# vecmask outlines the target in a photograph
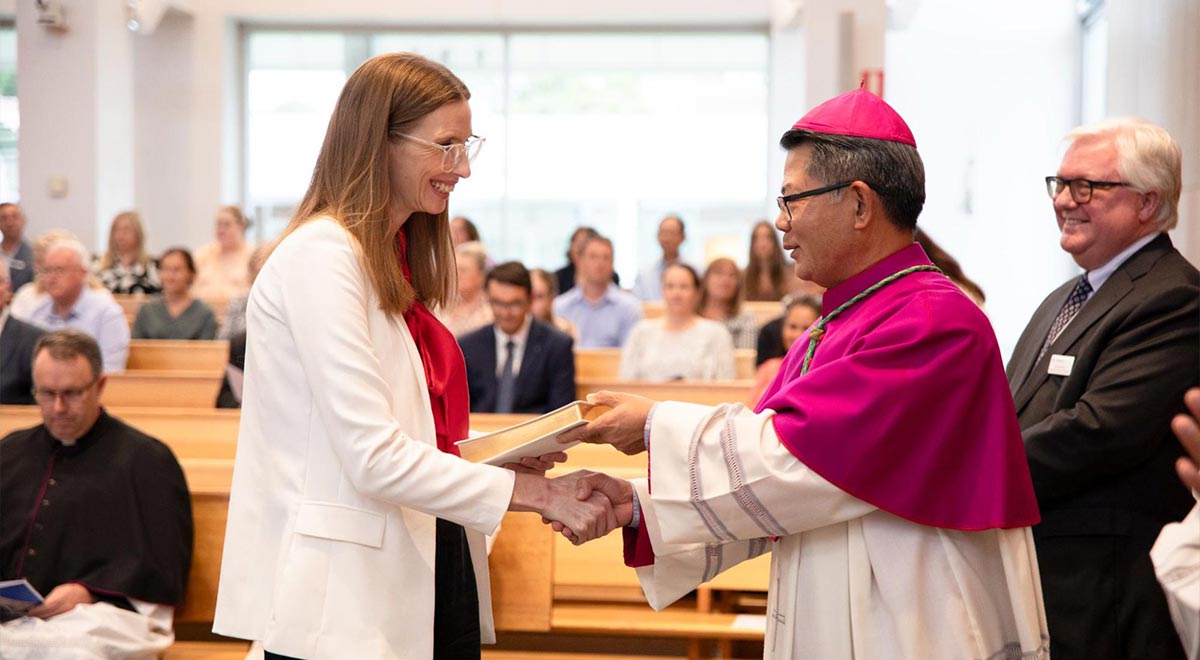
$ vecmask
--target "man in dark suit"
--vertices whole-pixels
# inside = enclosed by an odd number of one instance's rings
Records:
[[[488,274],[485,285],[494,316],[494,323],[459,338],[467,369],[471,412],[504,413],[545,413],[575,401],[575,375],[572,337],[531,316],[532,285],[528,270],[519,262],[509,262],[495,266]]]
[[[13,292],[10,272],[6,263],[0,259],[0,404],[21,405],[34,405],[32,371],[33,351],[36,343],[43,333],[42,329],[12,317],[9,312],[9,304]]]
[[[1060,244],[1086,272],[1052,292],[1036,311],[1018,343],[1007,369],[1043,521],[1032,529],[1037,550],[1053,658],[1061,660],[1181,659],[1185,657],[1147,553],[1163,525],[1181,519],[1195,501],[1175,476],[1174,462],[1182,453],[1168,426],[1186,390],[1200,381],[1200,275],[1173,246],[1166,232],[1176,224],[1181,185],[1181,149],[1165,130],[1141,120],[1117,120],[1075,130],[1056,176],[1046,178],[1061,233]]]

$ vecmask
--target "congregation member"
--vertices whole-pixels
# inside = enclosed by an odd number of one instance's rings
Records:
[[[731,259],[722,257],[711,261],[702,278],[702,289],[698,306],[700,316],[722,323],[730,335],[736,349],[755,349],[758,332],[757,318],[752,311],[742,308],[743,299],[741,275],[735,262]]]
[[[781,300],[789,292],[788,285],[787,263],[782,249],[771,224],[764,220],[755,224],[752,230],[748,260],[744,275],[745,300],[776,302]]]
[[[111,224],[107,251],[98,258],[93,266],[93,273],[109,291],[115,294],[143,294],[150,295],[158,293],[162,287],[156,262],[145,250],[145,230],[139,214],[134,211],[126,211],[116,215]]]
[[[44,268],[46,251],[49,246],[61,240],[76,240],[76,236],[67,230],[59,229],[51,229],[37,237],[33,243],[33,280],[19,287],[14,287],[14,293],[10,308],[14,317],[27,319],[32,310],[47,298],[42,276]],[[107,291],[99,280],[93,277],[89,277],[89,287],[98,290]]]
[[[540,414],[549,412],[573,402],[576,394],[573,343],[572,338],[533,316],[531,312],[532,284],[529,272],[519,261],[499,264],[488,273],[486,283],[487,294],[495,322],[458,338],[466,364],[471,412]]]
[[[1200,274],[1173,246],[1167,232],[1177,224],[1181,183],[1181,148],[1165,130],[1143,120],[1122,118],[1078,128],[1067,136],[1068,145],[1056,174],[1045,178],[1060,233],[1059,244],[1085,272],[1052,292],[1036,310],[1017,344],[1007,369],[1043,522],[1034,529],[1053,655],[1056,660],[1151,658],[1169,660],[1185,657],[1148,553],[1163,525],[1182,519],[1195,501],[1175,477],[1173,466],[1181,450],[1168,428],[1186,390],[1200,382]]]
[[[246,346],[246,332],[244,328],[228,338],[229,344],[229,354],[216,404],[216,408],[240,408],[241,404],[244,381]]]
[[[622,347],[633,327],[643,316],[641,304],[634,296],[620,289],[613,281],[613,246],[612,241],[597,234],[584,239],[579,258],[578,286],[559,295],[552,304],[553,313],[573,323],[579,331],[577,348]]]
[[[230,298],[223,318],[217,334],[217,338],[228,340],[245,330],[245,317],[249,296],[249,290],[246,293]],[[266,252],[266,245],[258,245],[252,252],[250,262],[250,282],[252,286],[261,268]]]
[[[584,244],[588,239],[601,235],[592,227],[580,226],[571,234],[566,255],[568,264],[554,272],[558,284],[557,288],[560,295],[569,291],[577,285],[577,268],[582,252]],[[619,285],[619,276],[614,271],[612,275],[612,281]]]
[[[722,324],[702,317],[696,311],[701,281],[694,269],[686,264],[674,263],[666,268],[662,276],[664,312],[661,317],[637,321],[622,349],[618,376],[623,380],[661,382],[678,380],[693,381],[732,380],[736,375],[734,347],[731,337]]]
[[[983,313],[931,264],[911,233],[925,200],[923,166],[910,129],[885,102],[861,88],[823,103],[803,117],[781,140],[786,156],[777,222],[798,277],[826,286],[822,319],[792,349],[755,411],[731,404],[714,407],[652,400],[625,394],[599,392],[592,400],[615,408],[562,439],[609,443],[628,454],[649,452],[649,480],[626,481],[597,474],[579,480],[579,497],[599,489],[617,503],[620,522],[632,524],[636,486],[638,525],[626,531],[626,551],[651,606],[660,609],[726,569],[769,550],[772,554],[765,636],[766,659],[819,658],[958,660],[969,658],[1048,658],[1048,641],[1030,525],[1039,521],[1036,503],[995,335]]]
[[[484,287],[487,270],[487,253],[482,244],[477,242],[467,242],[454,248],[457,273],[457,294],[451,303],[437,309],[436,314],[439,321],[458,337],[486,326],[493,321],[492,309],[488,302]]]
[[[27,222],[21,207],[13,202],[0,203],[0,257],[8,266],[10,274],[12,291],[16,291],[33,280],[34,274],[34,257],[32,247],[24,238],[24,232]]]
[[[781,327],[781,336],[785,355],[794,343],[817,321],[821,314],[821,302],[819,298],[809,295],[798,295],[787,299]],[[783,357],[779,356],[763,361],[756,369],[754,390],[748,401],[750,407],[756,406],[769,386],[775,379],[782,365]]]
[[[194,297],[190,291],[196,275],[196,268],[192,255],[184,248],[170,248],[159,258],[162,284],[162,295],[141,305],[133,323],[132,334],[133,339],[180,340],[210,340],[216,338],[217,322],[214,311],[204,302]]]
[[[368,59],[349,77],[334,107],[308,190],[259,274],[247,312],[245,384],[213,629],[218,634],[263,642],[266,660],[412,660],[481,658],[480,643],[495,643],[484,534],[494,533],[507,510],[532,511],[589,539],[616,521],[609,502],[600,494],[584,502],[575,498],[576,477],[545,478],[542,473],[566,457],[560,452],[522,461],[523,472],[463,461],[455,444],[468,436],[469,413],[466,368],[454,336],[428,311],[453,297],[455,259],[446,209],[452,193],[468,176],[483,139],[473,134],[468,89],[447,67],[416,54],[391,52]]]
[[[4,260],[0,260],[0,404],[11,405],[32,405],[34,402],[32,394],[32,365],[34,344],[43,334],[42,329],[11,316],[9,305],[12,295],[11,279],[7,264]]]
[[[92,338],[76,329],[48,332],[36,345],[33,374],[42,424],[10,433],[0,443],[0,580],[25,578],[45,599],[23,617],[0,624],[0,654],[7,660],[101,660],[160,657],[174,642],[173,614],[183,599],[191,562],[193,530],[189,493],[181,467],[168,446],[108,414],[99,404],[105,385],[99,346]]]
[[[464,216],[457,216],[450,220],[450,229],[453,244],[456,248],[461,245],[468,242],[473,242],[482,243],[481,237],[475,224],[468,218]]]
[[[655,302],[662,300],[662,277],[666,267],[680,261],[680,248],[686,237],[684,222],[678,215],[668,215],[658,224],[657,241],[661,249],[661,256],[643,268],[636,277],[632,292],[639,300]]]
[[[965,275],[959,262],[939,245],[922,228],[917,228],[914,235],[917,243],[921,245],[932,262],[936,265],[969,297],[983,309],[986,297],[981,287]]]
[[[98,342],[103,358],[103,372],[110,373],[124,371],[128,356],[131,331],[122,309],[105,289],[95,290],[88,286],[90,257],[87,250],[78,240],[66,239],[53,243],[46,249],[44,267],[39,279],[47,295],[29,313],[27,321],[46,330],[73,328],[83,331]]]
[[[1171,615],[1189,660],[1200,660],[1200,504],[1196,503],[1183,521],[1166,525],[1158,537],[1150,553],[1157,577],[1166,594]],[[1177,460],[1176,469],[1183,484],[1190,489],[1194,498],[1200,502],[1200,402],[1200,388],[1191,388],[1185,396],[1187,414],[1181,413],[1172,420],[1171,427],[1188,455]]]
[[[193,293],[201,299],[225,301],[248,292],[251,284],[250,262],[254,246],[246,241],[246,234],[250,221],[237,206],[226,206],[219,209],[215,219],[215,241],[198,249],[194,256],[197,272]]]
[[[551,325],[577,340],[578,332],[573,323],[564,318],[553,314],[552,306],[554,298],[558,295],[557,284],[557,278],[551,273],[543,269],[536,268],[529,271],[531,277],[532,291],[531,313],[536,318]]]

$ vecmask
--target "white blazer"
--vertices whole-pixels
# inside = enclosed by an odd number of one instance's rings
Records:
[[[432,657],[435,521],[438,516],[466,527],[478,588],[483,642],[495,641],[484,536],[497,528],[511,498],[515,475],[504,469],[472,464],[438,450],[427,387],[417,348],[403,319],[383,313],[360,261],[358,242],[335,221],[322,217],[293,232],[275,250],[259,274],[248,301],[244,395],[214,627],[215,633],[262,642],[272,652],[305,659],[427,659]]]

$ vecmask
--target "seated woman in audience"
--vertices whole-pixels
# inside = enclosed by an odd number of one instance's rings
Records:
[[[230,299],[217,335],[218,339],[230,340],[240,332],[244,331],[246,324],[246,311],[248,303],[249,291]],[[253,250],[250,262],[250,281],[252,286],[262,265],[262,261],[266,254],[266,245],[260,245]]]
[[[558,295],[557,284],[557,278],[551,273],[543,269],[530,269],[530,273],[532,284],[532,291],[531,312],[534,317],[552,325],[557,329],[570,335],[573,339],[578,339],[577,329],[571,321],[562,317],[553,315],[552,306],[554,298]]]
[[[44,260],[48,247],[64,240],[77,240],[76,236],[70,231],[62,229],[51,229],[39,236],[33,243],[34,280],[25,284],[15,292],[10,304],[10,315],[26,321],[35,309],[49,297],[43,283]],[[110,298],[113,296],[99,279],[90,273],[87,279],[88,288]]]
[[[800,295],[790,299],[785,308],[781,332],[785,355],[792,346],[821,315],[821,302],[819,298],[811,295]],[[767,359],[758,366],[755,377],[755,388],[747,405],[754,407],[778,373],[783,360],[783,356]]]
[[[246,242],[246,231],[250,223],[241,210],[234,206],[225,206],[218,211],[215,222],[215,242],[196,250],[195,259],[197,274],[192,293],[199,298],[212,301],[225,301],[248,292],[250,285],[250,262],[253,246]]]
[[[971,299],[980,307],[984,307],[985,295],[980,286],[966,276],[957,260],[948,253],[921,229],[917,228],[915,232],[915,241],[920,244],[932,262]]]
[[[736,264],[732,259],[719,258],[711,262],[704,273],[699,308],[700,315],[711,320],[722,322],[731,335],[736,349],[753,349],[757,338],[758,328],[756,316],[748,310],[742,310],[742,285],[740,273]]]
[[[722,324],[699,316],[696,312],[700,283],[698,274],[688,265],[678,263],[668,266],[663,273],[664,316],[658,318],[641,320],[634,326],[622,351],[619,373],[621,379],[644,381],[698,380],[727,380],[735,378],[736,372],[733,341]]]
[[[160,259],[160,272],[163,288],[161,297],[147,302],[140,307],[132,328],[132,339],[211,340],[216,336],[217,324],[215,314],[208,305],[192,296],[191,287],[196,275],[196,267],[192,255],[184,248],[173,248],[166,251]]]
[[[748,263],[744,275],[744,283],[745,299],[749,301],[780,301],[788,292],[787,281],[792,274],[788,272],[787,265],[782,248],[773,226],[768,221],[760,221],[753,226]]]
[[[145,249],[145,234],[143,224],[138,213],[134,211],[126,211],[116,215],[111,224],[107,250],[94,262],[93,273],[109,291],[115,294],[156,294],[162,289],[155,262]]]
[[[477,228],[471,220],[464,216],[457,216],[450,220],[450,230],[452,241],[455,247],[468,242],[482,242]]]
[[[468,242],[455,247],[457,270],[458,294],[453,303],[438,310],[435,315],[456,337],[483,327],[491,323],[493,319],[491,308],[487,300],[484,288],[487,258],[487,254],[482,244],[477,242]]]

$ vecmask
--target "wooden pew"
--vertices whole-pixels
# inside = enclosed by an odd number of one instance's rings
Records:
[[[746,403],[752,392],[755,382],[750,379],[727,381],[698,382],[694,381],[674,381],[663,383],[638,382],[607,378],[597,378],[583,379],[577,378],[577,398],[585,399],[588,394],[602,390],[619,391],[642,396],[661,401],[668,400],[710,405],[717,405],[721,403]]]
[[[229,344],[227,340],[196,340],[188,341],[135,339],[131,341],[126,371],[156,370],[161,371],[195,371],[223,373],[228,362]]]
[[[618,379],[621,351],[617,348],[575,349],[576,380],[607,379]],[[755,361],[757,352],[753,349],[735,349],[736,375],[737,379],[754,379],[756,370]]]
[[[139,370],[107,375],[107,384],[100,400],[107,406],[125,406],[214,408],[222,380],[222,372]]]

